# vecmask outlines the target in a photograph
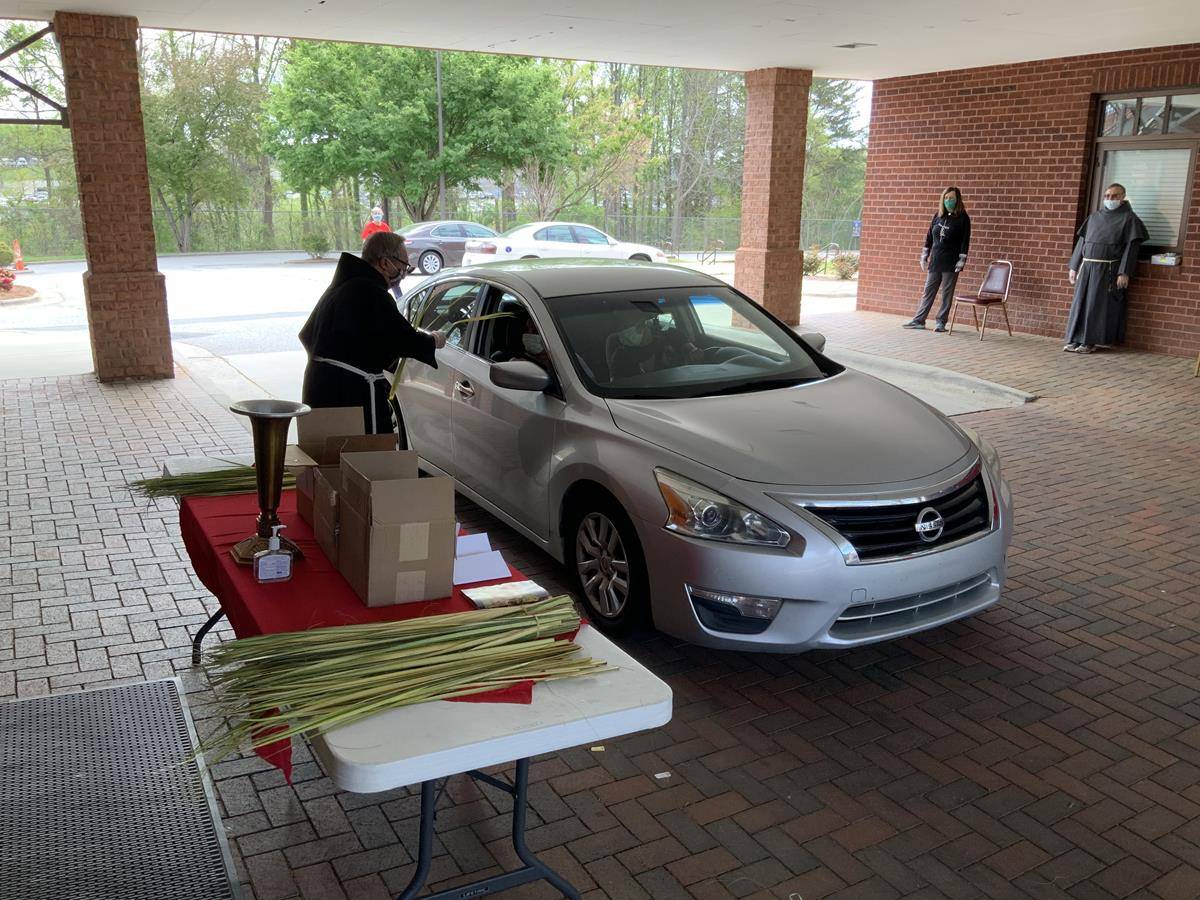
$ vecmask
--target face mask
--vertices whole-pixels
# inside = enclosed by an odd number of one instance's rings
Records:
[[[630,347],[643,347],[650,343],[652,336],[647,322],[630,327],[620,333],[620,339],[623,344]]]
[[[1111,211],[1119,208],[1122,202],[1121,200],[1111,199],[1104,199],[1103,204],[1106,209]]]
[[[945,197],[943,201],[945,208],[949,211],[953,210],[956,207],[957,201],[955,197],[951,196],[952,197]]]
[[[372,220],[377,223],[381,221],[383,217],[381,213],[372,213]]]
[[[542,337],[537,334],[522,334],[522,346],[525,352],[530,355],[541,355],[544,351],[544,343]]]

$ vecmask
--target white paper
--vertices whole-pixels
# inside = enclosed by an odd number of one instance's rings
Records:
[[[510,577],[510,572],[508,567],[499,551],[491,551],[486,553],[478,553],[467,556],[461,556],[455,559],[453,585],[471,584],[483,581]]]
[[[456,557],[463,557],[475,554],[488,553],[492,551],[487,533],[476,533],[478,534],[461,535],[457,537],[456,548]]]

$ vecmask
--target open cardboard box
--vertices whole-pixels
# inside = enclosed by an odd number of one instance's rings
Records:
[[[456,534],[453,480],[445,477],[419,478],[416,451],[343,452],[340,459],[341,490],[338,494],[338,568],[365,604],[372,607],[445,598],[452,593]]]
[[[319,407],[296,420],[298,443],[287,447],[284,464],[296,475],[297,507],[300,518],[315,528],[314,505],[317,468],[322,467],[337,468],[340,455],[344,452],[395,451],[396,437],[394,433],[371,435],[365,435],[362,407]]]

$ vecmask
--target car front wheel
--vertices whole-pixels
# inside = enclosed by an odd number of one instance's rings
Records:
[[[649,592],[643,553],[634,528],[624,511],[615,501],[601,494],[590,495],[578,504],[568,524],[568,558],[576,585],[585,604],[589,619],[604,632],[617,635],[626,634],[649,619]]]
[[[428,275],[435,274],[440,271],[443,266],[443,260],[440,254],[435,251],[425,251],[420,256],[418,260],[418,265],[422,273]]]

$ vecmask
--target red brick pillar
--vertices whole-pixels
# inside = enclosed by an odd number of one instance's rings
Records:
[[[785,323],[795,325],[799,320],[803,265],[800,235],[809,90],[812,78],[812,71],[775,68],[746,72],[745,79],[747,97],[741,229],[741,244],[736,252],[735,286],[756,300]]]
[[[170,378],[174,375],[164,278],[158,273],[140,96],[137,52],[138,24],[136,18],[57,12],[53,22],[61,53],[88,268],[84,275],[84,289],[96,372],[101,382],[129,378]]]

